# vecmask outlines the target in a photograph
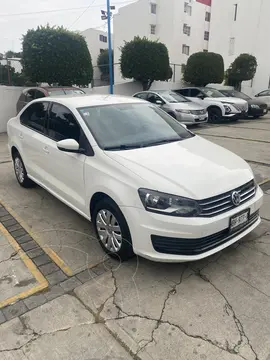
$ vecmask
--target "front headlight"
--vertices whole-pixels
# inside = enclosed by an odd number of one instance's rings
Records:
[[[191,112],[192,111],[188,110],[177,109],[174,111],[187,114],[190,114]]]
[[[224,104],[224,106],[226,113],[230,113],[232,111],[230,106]]]
[[[255,104],[251,104],[251,108],[258,109],[260,108],[260,106]]]
[[[146,210],[152,212],[158,213],[166,215],[184,217],[194,217],[199,215],[201,211],[199,204],[194,200],[182,197],[164,193],[152,190],[142,188],[138,190],[140,198]]]

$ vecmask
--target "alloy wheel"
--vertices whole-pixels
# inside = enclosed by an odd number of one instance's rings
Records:
[[[113,253],[117,253],[121,249],[122,243],[122,234],[121,229],[117,220],[115,216],[108,210],[102,209],[97,213],[96,220],[96,226],[98,235],[100,240],[103,244],[109,251]]]
[[[15,173],[17,178],[20,183],[23,183],[24,179],[24,168],[22,162],[20,158],[16,157],[14,161],[14,165]]]

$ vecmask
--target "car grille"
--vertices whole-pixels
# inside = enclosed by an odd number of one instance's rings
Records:
[[[185,255],[189,256],[202,254],[215,248],[229,241],[246,230],[251,226],[258,220],[259,216],[259,211],[257,211],[250,215],[248,223],[240,229],[234,233],[230,233],[229,228],[223,230],[217,233],[204,237],[195,239],[189,238],[174,238],[151,235],[151,239],[153,247],[157,252],[166,254],[177,255]]]
[[[202,109],[204,110],[191,110],[191,113],[195,115],[202,115],[206,114],[206,110]]]
[[[201,208],[200,217],[212,217],[220,214],[235,208],[235,206],[232,202],[232,193],[235,191],[239,192],[241,200],[239,205],[240,205],[251,199],[255,195],[256,191],[256,186],[254,180],[252,180],[247,183],[237,188],[217,196],[202,200],[199,200],[198,202]]]
[[[248,110],[248,104],[233,104],[233,106],[237,109],[242,112],[247,112]]]

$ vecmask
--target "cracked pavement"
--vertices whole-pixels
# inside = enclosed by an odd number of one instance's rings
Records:
[[[88,280],[67,293],[0,325],[0,360],[118,360],[122,359],[147,360],[270,360],[270,193],[265,195],[265,202],[261,212],[262,222],[258,228],[239,242],[219,253],[198,262],[179,264],[154,263],[137,257],[125,263],[112,262],[105,273]],[[35,189],[30,197],[28,191],[19,188],[14,180],[10,164],[6,162],[0,165],[3,175],[0,181],[0,197],[5,199],[39,236],[42,244],[48,244],[76,272],[104,258],[92,237],[92,230],[86,221],[41,189]],[[258,182],[270,178],[270,162],[269,151],[270,119],[257,121],[241,122],[233,125],[201,128],[194,130],[210,140],[230,149],[249,161]],[[9,261],[17,265],[17,255],[0,242],[0,268]]]

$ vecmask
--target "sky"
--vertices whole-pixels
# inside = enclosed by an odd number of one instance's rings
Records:
[[[106,30],[106,21],[101,20],[101,9],[106,10],[106,0],[22,0],[10,0],[2,1],[0,11],[0,54],[10,50],[17,52],[21,50],[22,35],[26,34],[27,30],[35,28],[39,25],[51,25],[63,26],[72,30],[77,30],[82,31],[89,28],[97,28],[101,30]],[[110,0],[111,4],[116,6],[115,14],[119,8],[137,0]]]

